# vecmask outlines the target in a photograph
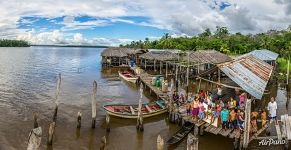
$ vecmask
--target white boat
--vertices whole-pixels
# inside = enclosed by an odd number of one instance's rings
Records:
[[[130,72],[128,71],[124,71],[122,72],[120,71],[118,72],[120,77],[129,82],[136,83],[136,82],[138,78]]]

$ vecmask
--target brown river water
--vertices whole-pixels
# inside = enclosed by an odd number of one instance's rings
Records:
[[[168,123],[167,114],[145,119],[144,132],[141,133],[136,131],[136,120],[131,120],[115,118],[111,117],[111,132],[106,134],[105,127],[105,114],[102,108],[103,105],[114,103],[128,103],[133,104],[138,103],[139,93],[138,88],[119,79],[116,69],[112,69],[102,70],[100,53],[104,49],[92,48],[74,48],[52,47],[31,47],[27,48],[0,48],[0,150],[19,150],[26,149],[27,145],[28,135],[33,126],[33,112],[38,113],[39,119],[39,124],[43,130],[43,135],[41,149],[48,150],[94,150],[99,149],[101,137],[106,136],[108,144],[107,150],[152,150],[156,149],[156,139],[159,134],[166,140],[180,128],[177,125]],[[55,138],[51,147],[47,147],[46,143],[48,130],[48,125],[52,119],[54,105],[53,101],[56,87],[56,77],[58,73],[62,74],[61,92],[59,98],[59,107]],[[233,141],[227,138],[210,134],[206,134],[203,136],[199,137],[199,149],[204,150],[224,150],[233,149]],[[91,98],[92,84],[95,79],[98,83],[97,100],[97,125],[96,129],[91,129]],[[166,146],[166,149],[177,150],[184,150],[186,146],[186,139],[180,143],[174,146]],[[80,130],[76,129],[78,111],[82,111],[82,126]],[[144,102],[155,100],[155,96],[151,96],[148,91],[145,91]],[[285,104],[282,99],[282,111],[286,110]],[[255,146],[255,149],[261,149]]]

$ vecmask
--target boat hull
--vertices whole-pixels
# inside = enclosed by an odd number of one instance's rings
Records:
[[[131,119],[135,119],[139,116],[138,115],[137,109],[138,105],[105,105],[103,107],[107,114],[117,117]],[[143,118],[151,117],[154,116],[162,114],[166,112],[167,112],[167,110],[165,104],[163,100],[159,100],[157,101],[145,104],[142,105]]]
[[[127,77],[123,74],[121,73],[123,72],[118,71],[120,72],[118,72],[120,77],[125,80],[132,83],[136,83],[136,82],[138,78],[136,77]],[[132,74],[132,76],[133,76],[133,75]]]

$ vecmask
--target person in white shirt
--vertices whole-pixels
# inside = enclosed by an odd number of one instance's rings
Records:
[[[269,118],[271,122],[275,119],[275,120],[277,124],[277,103],[275,101],[274,97],[271,97],[271,101],[268,103],[268,107],[267,108],[269,112]]]

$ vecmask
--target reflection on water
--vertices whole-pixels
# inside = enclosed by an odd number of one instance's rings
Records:
[[[29,131],[33,128],[32,113],[37,111],[39,118],[39,123],[43,128],[44,132],[42,142],[41,149],[68,150],[87,150],[99,149],[100,141],[101,137],[106,136],[109,150],[134,150],[138,149],[149,150],[156,149],[156,140],[159,133],[166,140],[179,129],[176,125],[168,124],[167,115],[162,115],[151,118],[146,118],[144,127],[145,131],[142,133],[136,131],[136,120],[129,120],[111,117],[111,132],[106,134],[105,123],[105,115],[101,105],[112,103],[138,103],[139,94],[137,86],[120,80],[117,73],[118,69],[110,69],[102,70],[100,62],[100,53],[103,49],[89,48],[32,47],[28,48],[0,48],[0,149],[25,149]],[[56,74],[62,73],[62,81],[58,117],[55,137],[54,142],[52,147],[46,147],[48,125],[52,118],[54,106],[53,101],[56,83]],[[221,149],[221,150],[232,149],[232,141],[225,137],[207,134],[199,138],[200,149],[206,150]],[[95,79],[98,83],[97,98],[98,109],[97,116],[97,127],[93,131],[91,128],[91,99],[92,83]],[[167,148],[170,149],[185,150],[186,139],[179,144]],[[78,111],[82,111],[82,125],[81,129],[76,129]],[[147,102],[155,99],[146,90],[143,101]],[[210,87],[202,84],[202,87],[208,88]]]

